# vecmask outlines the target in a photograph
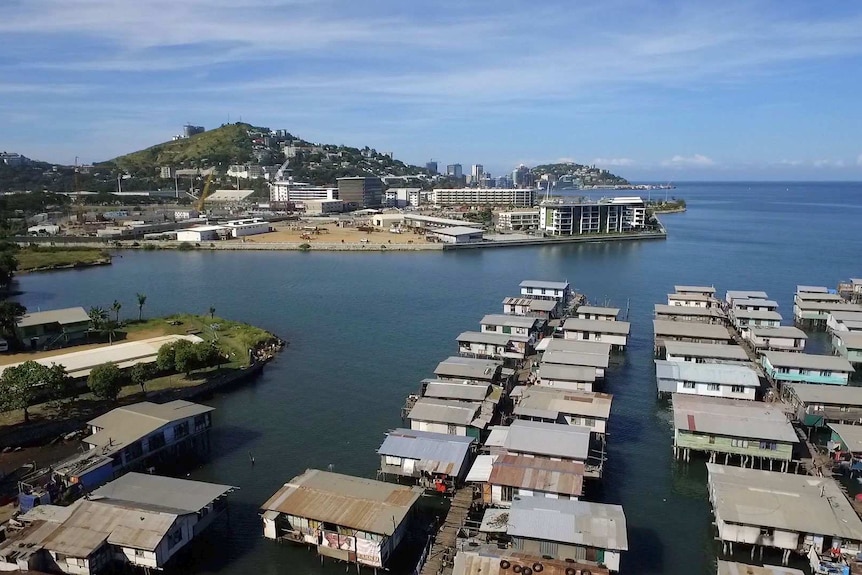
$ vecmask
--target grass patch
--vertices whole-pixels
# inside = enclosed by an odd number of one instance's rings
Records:
[[[41,247],[27,247],[19,250],[16,254],[19,265],[18,269],[23,272],[44,269],[82,265],[91,265],[110,260],[111,256],[106,252],[102,250],[91,248]]]
[[[239,367],[248,365],[248,349],[257,347],[275,339],[273,334],[255,326],[218,317],[211,318],[207,315],[177,314],[168,317],[151,319],[140,322],[129,322],[124,329],[129,334],[140,331],[160,332],[164,335],[174,334],[179,335],[193,334],[207,341],[214,341],[230,358],[231,365]]]

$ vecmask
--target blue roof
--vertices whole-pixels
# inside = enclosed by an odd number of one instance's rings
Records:
[[[398,428],[389,432],[385,440],[378,450],[378,454],[417,460],[423,463],[417,467],[440,472],[445,472],[450,475],[460,475],[461,468],[466,464],[472,444],[476,442],[476,438]]]

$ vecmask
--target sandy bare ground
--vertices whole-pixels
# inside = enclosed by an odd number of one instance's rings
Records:
[[[352,228],[340,228],[334,225],[318,226],[320,233],[315,233],[309,230],[293,229],[286,227],[277,227],[276,231],[244,238],[246,243],[334,243],[357,244],[365,243],[378,245],[421,244],[427,243],[423,234],[415,234],[411,232],[399,234],[378,230],[371,232],[365,232]],[[313,223],[307,227],[314,227]]]

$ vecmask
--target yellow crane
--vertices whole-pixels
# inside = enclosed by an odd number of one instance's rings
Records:
[[[197,211],[203,213],[205,201],[208,196],[210,192],[210,188],[213,175],[213,172],[211,171],[206,180],[203,188],[197,200],[195,207]]]

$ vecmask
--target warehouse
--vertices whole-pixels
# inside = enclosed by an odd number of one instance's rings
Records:
[[[456,226],[432,230],[427,231],[427,237],[434,238],[439,242],[453,244],[462,244],[480,242],[483,240],[483,232],[481,229],[462,226]]]
[[[229,233],[229,229],[223,226],[200,225],[177,231],[177,241],[184,242],[194,242],[211,241],[220,239],[223,234],[226,235]]]

